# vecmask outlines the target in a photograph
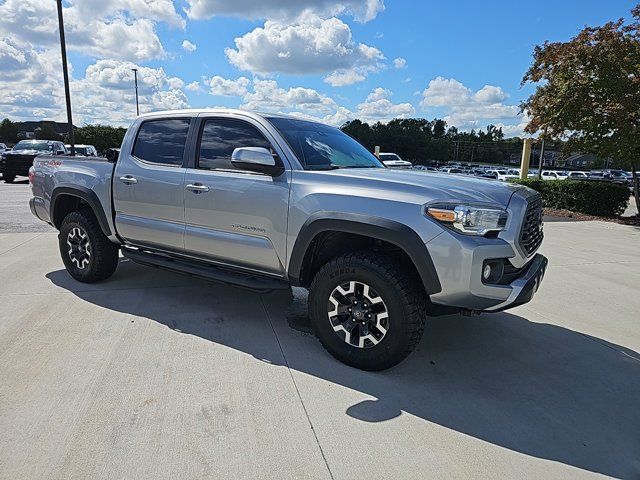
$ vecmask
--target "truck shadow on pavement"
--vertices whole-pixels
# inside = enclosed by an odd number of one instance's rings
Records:
[[[148,269],[123,261],[113,279],[98,285],[86,285],[75,282],[62,270],[46,274],[50,281],[92,304],[157,322],[183,334],[196,336],[252,355],[259,360],[293,369],[346,387],[375,398],[351,405],[344,414],[364,422],[384,422],[406,413],[516,452],[619,478],[637,478],[640,474],[640,355],[636,352],[578,332],[551,324],[535,323],[515,314],[501,313],[472,318],[449,316],[429,319],[423,340],[415,352],[403,364],[384,372],[362,372],[341,364],[328,355],[309,331],[304,292],[298,289],[261,295]],[[160,279],[173,285],[150,288],[149,284]],[[130,322],[117,316],[114,321]]]

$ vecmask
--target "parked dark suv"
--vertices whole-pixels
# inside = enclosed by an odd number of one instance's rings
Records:
[[[13,183],[16,176],[28,176],[30,167],[32,166],[33,161],[36,156],[45,154],[58,155],[63,155],[67,152],[63,143],[59,141],[41,140],[22,140],[15,145],[12,150],[3,153],[0,162],[0,172],[2,172],[3,178],[6,183]]]

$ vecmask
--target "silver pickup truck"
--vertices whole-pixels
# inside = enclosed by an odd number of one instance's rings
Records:
[[[61,257],[70,275],[81,283],[107,280],[117,268],[120,253],[133,261],[262,291],[295,285],[309,288],[309,318],[321,343],[336,359],[365,370],[381,370],[401,362],[420,341],[427,316],[454,313],[496,312],[528,302],[536,291],[546,270],[547,258],[536,253],[543,239],[541,197],[526,187],[469,177],[388,168],[354,139],[337,129],[318,123],[279,115],[227,110],[190,110],[146,114],[136,119],[127,132],[117,159],[58,156],[37,156],[30,173],[33,196],[29,204],[34,215],[58,229]]]

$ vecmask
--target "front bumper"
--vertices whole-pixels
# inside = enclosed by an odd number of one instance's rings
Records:
[[[522,276],[513,281],[510,285],[512,289],[511,293],[505,301],[492,307],[487,308],[486,311],[492,312],[496,312],[515,307],[529,302],[537,291],[544,277],[548,263],[547,258],[540,254],[536,254]]]

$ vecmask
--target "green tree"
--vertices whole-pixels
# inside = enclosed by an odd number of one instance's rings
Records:
[[[18,128],[16,124],[9,119],[5,117],[0,124],[0,140],[5,143],[17,143]]]
[[[50,140],[61,140],[62,137],[57,132],[54,126],[53,122],[42,122],[41,126],[35,129],[35,136],[37,139]]]
[[[595,154],[601,158],[613,158],[619,165],[632,169],[636,206],[640,209],[639,181],[637,173],[640,156],[640,4],[632,10],[632,21],[626,24],[622,18],[599,27],[587,27],[568,42],[546,42],[541,46],[536,46],[532,65],[523,78],[523,83],[534,83],[538,85],[536,91],[522,106],[532,119],[525,129],[530,133],[543,132],[549,137],[567,139],[566,147],[571,151],[581,151]]]
[[[94,124],[96,125],[86,125],[80,128],[76,128],[74,132],[75,143],[80,144],[87,144],[95,146],[99,153],[103,153],[110,148],[119,148],[126,132],[126,128],[108,126],[106,125]]]

